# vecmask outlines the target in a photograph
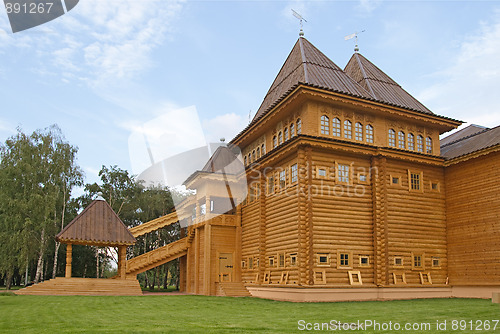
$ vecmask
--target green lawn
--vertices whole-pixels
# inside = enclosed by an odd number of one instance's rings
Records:
[[[500,306],[488,300],[468,299],[446,299],[376,302],[320,303],[289,303],[250,298],[187,296],[97,297],[19,296],[0,295],[0,333],[71,333],[86,332],[91,333],[158,332],[181,333],[274,333],[307,332],[307,330],[299,331],[299,320],[304,320],[303,325],[337,320],[347,324],[368,320],[376,321],[380,325],[392,323],[430,323],[431,331],[420,330],[400,331],[414,333],[500,333],[500,322],[495,330],[483,331],[470,330],[470,321],[473,320],[473,328],[482,321],[500,320]],[[364,331],[331,330],[326,332],[335,333],[347,332],[366,333],[394,333],[394,330],[376,330],[366,327]],[[467,326],[466,330],[452,329],[453,320],[464,320],[461,324]],[[447,330],[437,331],[436,321],[442,323],[446,320]]]

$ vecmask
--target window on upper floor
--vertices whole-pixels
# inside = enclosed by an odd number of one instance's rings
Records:
[[[399,131],[398,134],[398,148],[403,149],[407,148],[406,147],[405,142],[405,133],[403,131]]]
[[[260,149],[261,148],[257,147],[256,152],[257,158],[260,158],[261,157],[260,153]]]
[[[429,137],[427,137],[426,140],[426,153],[428,154],[432,154],[432,139]]]
[[[270,194],[274,193],[274,178],[275,177],[271,176],[270,177],[269,176],[267,180],[268,186],[268,194]]]
[[[296,127],[297,135],[300,134],[301,134],[301,130],[302,122],[300,118],[299,118],[296,123]]]
[[[366,125],[365,130],[365,135],[367,144],[368,143],[373,143],[374,141],[374,130],[372,125]]]
[[[278,135],[278,145],[281,145],[283,142],[283,135],[281,131],[280,131]]]
[[[261,147],[261,154],[264,155],[265,153],[265,144],[262,144]]]
[[[273,148],[276,148],[278,144],[277,143],[277,136],[274,136],[273,139]]]
[[[285,128],[284,131],[284,139],[286,142],[289,138],[289,135],[288,128]]]
[[[279,183],[280,189],[284,188],[286,187],[286,183],[287,177],[286,169],[280,171],[279,176]]]
[[[420,190],[422,189],[421,182],[421,173],[416,173],[410,172],[410,190]]]
[[[412,133],[408,133],[407,140],[408,145],[408,149],[413,151],[415,149],[414,144],[415,146],[414,141],[414,135]]]
[[[349,165],[338,164],[338,173],[337,171],[338,178],[338,182],[347,183],[349,183],[350,179],[349,170]]]
[[[244,165],[247,165],[248,164],[246,155],[244,158]]]
[[[363,141],[363,125],[360,123],[358,121],[355,125],[355,139],[359,141]]]
[[[290,135],[292,139],[295,135],[295,127],[294,123],[291,123],[290,126]]]
[[[393,129],[389,129],[388,134],[388,140],[389,146],[394,147],[396,146],[396,138],[395,131]]]
[[[248,153],[248,162],[251,163],[252,163],[251,157],[251,153]]]
[[[332,132],[333,136],[340,137],[341,135],[341,121],[338,119],[340,118],[334,118],[332,122]]]
[[[329,135],[329,128],[330,122],[329,124],[329,119],[327,116],[323,115],[324,116],[321,116],[320,126],[321,130],[321,134],[328,135]]]
[[[290,168],[291,173],[291,183],[297,182],[298,178],[298,168],[297,164],[293,164]]]
[[[255,161],[256,159],[256,152],[257,151],[253,150],[252,155],[252,161]]]
[[[423,136],[419,135],[417,137],[417,150],[418,152],[422,152],[422,153],[424,152],[423,147]]]
[[[344,138],[348,139],[352,139],[352,122],[348,120],[345,120],[344,123]]]

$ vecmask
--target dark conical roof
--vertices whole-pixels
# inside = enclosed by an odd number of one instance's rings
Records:
[[[306,39],[301,36],[296,43],[267,93],[261,105],[254,118],[254,121],[264,114],[281,98],[287,94],[292,90],[300,83],[315,86],[333,91],[366,98],[371,98],[370,94],[353,80],[339,67]]]
[[[133,245],[136,240],[108,203],[101,199],[95,200],[86,208],[69,224],[56,236],[56,240],[65,243],[82,244],[86,245],[105,246]]]
[[[385,73],[359,53],[354,53],[350,60],[343,71],[369,92],[373,99],[380,102],[418,111],[429,114],[434,114],[416,99],[407,92],[398,84]]]

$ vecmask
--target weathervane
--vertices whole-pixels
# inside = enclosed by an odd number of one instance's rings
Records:
[[[351,39],[354,38],[355,38],[355,46],[354,51],[357,52],[359,51],[358,42],[358,35],[361,33],[365,32],[365,30],[360,31],[362,32],[356,32],[346,36],[344,38],[346,41]]]
[[[293,16],[300,20],[300,30],[299,35],[300,37],[304,36],[303,27],[303,21],[306,22],[308,21],[302,17],[299,13],[292,9],[291,9]]]

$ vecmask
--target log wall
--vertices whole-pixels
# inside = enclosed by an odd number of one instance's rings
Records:
[[[499,217],[500,207],[500,182],[498,182],[498,168],[500,164],[500,152],[494,152],[489,154],[448,166],[445,170],[446,184],[446,198],[448,233],[450,283],[454,285],[473,285],[500,284],[500,221]]]

